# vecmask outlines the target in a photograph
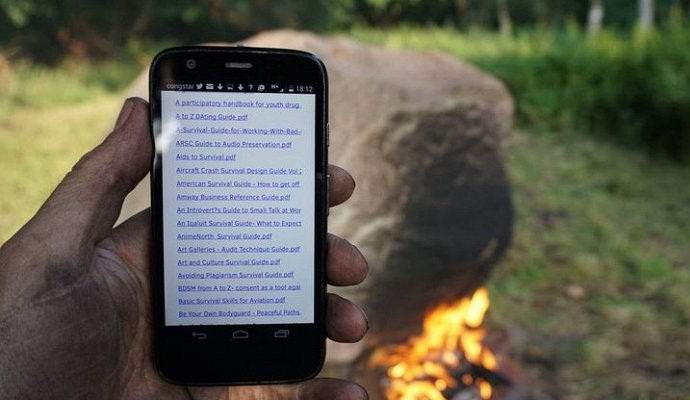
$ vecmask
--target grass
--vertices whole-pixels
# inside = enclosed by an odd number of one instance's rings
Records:
[[[534,381],[544,385],[543,390],[558,398],[587,399],[678,399],[690,392],[690,251],[690,190],[688,169],[666,162],[656,161],[643,154],[577,135],[535,135],[518,131],[508,152],[507,165],[513,184],[518,215],[513,246],[489,283],[493,300],[492,319],[496,324],[511,327],[526,341],[519,347],[520,355]]]
[[[0,121],[0,218],[0,243],[4,242],[30,218],[72,166],[84,153],[97,144],[113,123],[122,99],[118,95],[106,94],[98,94],[89,99],[75,104],[55,105],[48,107],[16,107],[10,115]]]
[[[0,81],[3,86],[0,98],[0,185],[0,244],[6,240],[29,219],[81,155],[98,143],[114,121],[117,110],[122,100],[118,94],[141,70],[140,64],[132,59],[106,61],[90,63],[67,60],[56,69],[22,62],[11,66],[0,57]]]
[[[136,61],[127,57],[120,59],[90,63],[76,60],[67,60],[57,67],[49,67],[22,62],[13,65],[3,60],[0,53],[0,86],[2,90],[0,98],[0,122],[11,115],[14,109],[42,110],[57,106],[82,103],[114,93],[122,89],[132,81],[143,68],[145,64],[144,60]]]
[[[526,31],[508,37],[478,30],[464,35],[450,29],[403,28],[391,31],[356,29],[351,34],[360,39],[389,47],[441,51],[474,63],[504,79],[517,98],[520,129],[515,132],[506,160],[514,191],[517,214],[514,244],[491,280],[493,324],[509,328],[520,343],[514,346],[535,390],[547,398],[584,399],[680,399],[690,393],[690,190],[690,168],[658,158],[653,143],[664,134],[649,128],[673,120],[661,114],[687,102],[688,93],[676,93],[688,85],[689,47],[673,45],[688,40],[687,31],[671,31],[625,37],[605,32],[597,38],[588,38],[580,32]],[[680,107],[680,113],[686,121],[689,107]],[[650,57],[658,57],[658,71]],[[670,146],[675,149],[684,145],[681,141]],[[644,134],[653,138],[644,143]],[[668,43],[657,42],[666,36]]]
[[[49,67],[23,62],[10,64],[0,55],[0,189],[0,243],[4,242],[29,219],[75,162],[87,151],[98,143],[113,123],[122,100],[121,92],[144,68],[154,51],[154,47],[142,49],[129,49],[127,54],[115,59],[95,62],[88,62],[67,59],[57,67]]]
[[[507,152],[506,163],[513,184],[517,214],[514,245],[489,282],[492,293],[491,324],[514,332],[512,349],[543,398],[582,399],[684,399],[690,391],[690,212],[690,170],[685,166],[650,157],[646,152],[614,145],[610,141],[568,130],[556,130],[535,134],[525,120]],[[115,61],[99,65],[70,64],[54,70],[27,65],[12,66],[13,90],[2,91],[0,125],[0,241],[4,242],[31,216],[80,155],[97,143],[113,122],[121,100],[121,90],[139,67],[136,63]],[[367,31],[352,34],[386,45],[429,49],[429,43],[460,58],[499,55],[508,47],[513,51],[526,51],[541,44],[537,39],[508,38],[487,34],[463,36],[444,30],[429,30],[426,37],[403,30],[395,32]],[[100,82],[98,69],[113,71],[108,83]]]

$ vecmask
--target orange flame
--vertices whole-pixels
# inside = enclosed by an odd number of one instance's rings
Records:
[[[381,348],[374,352],[370,361],[373,366],[385,367],[389,383],[386,389],[386,399],[391,400],[445,400],[444,391],[462,385],[475,387],[482,400],[492,399],[492,387],[489,382],[466,373],[462,375],[459,382],[452,376],[452,372],[467,362],[484,367],[489,370],[497,370],[497,361],[495,355],[482,344],[485,334],[482,324],[489,305],[488,289],[480,288],[470,297],[461,299],[449,305],[441,305],[433,310],[425,317],[422,335],[410,339],[406,344]]]

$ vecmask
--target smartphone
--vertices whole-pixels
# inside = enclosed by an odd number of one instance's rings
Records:
[[[290,382],[312,378],[321,370],[325,355],[325,265],[328,180],[327,171],[327,75],[323,63],[313,54],[291,50],[241,47],[196,47],[169,48],[156,56],[150,68],[150,112],[155,151],[151,176],[153,255],[154,358],[159,373],[170,382],[187,385],[221,385]]]

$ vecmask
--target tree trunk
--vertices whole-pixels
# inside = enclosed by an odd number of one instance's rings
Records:
[[[468,6],[468,0],[455,0],[454,5],[455,3],[455,8],[456,26],[463,28],[465,25],[467,16]]]
[[[497,0],[497,7],[499,27],[501,34],[510,34],[512,31],[512,23],[508,6],[507,0]]]
[[[643,30],[648,30],[652,28],[654,24],[654,0],[639,0],[639,15],[640,25]]]
[[[592,35],[598,33],[601,29],[603,24],[604,14],[605,14],[604,7],[602,0],[591,0],[590,5],[590,9],[588,17],[588,32]]]
[[[690,18],[690,0],[675,0],[673,5],[671,8],[671,16],[677,19],[681,20],[685,19]]]

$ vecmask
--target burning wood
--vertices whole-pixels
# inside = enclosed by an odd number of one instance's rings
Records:
[[[510,383],[497,372],[497,361],[494,353],[482,343],[485,336],[485,331],[482,326],[489,304],[488,289],[480,288],[469,297],[463,298],[451,304],[444,304],[432,310],[425,318],[422,334],[412,338],[404,345],[390,345],[377,349],[372,355],[369,361],[371,367],[386,368],[385,395],[388,400],[442,400],[458,398],[458,394],[473,391],[483,400],[491,399],[495,385]]]

